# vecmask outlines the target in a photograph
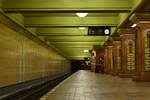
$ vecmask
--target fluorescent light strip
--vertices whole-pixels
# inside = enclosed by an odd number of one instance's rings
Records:
[[[79,29],[86,29],[86,27],[79,27]]]
[[[84,50],[85,53],[89,53],[89,50]]]
[[[85,17],[89,14],[87,13],[77,13],[75,14],[79,17]]]
[[[134,28],[138,25],[136,24],[134,24],[130,27]]]

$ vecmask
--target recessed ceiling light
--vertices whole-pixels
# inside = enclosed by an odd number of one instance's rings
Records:
[[[88,53],[90,51],[88,50],[84,50],[84,53]]]
[[[130,27],[134,28],[138,25],[136,24],[134,24]]]
[[[89,14],[87,13],[77,13],[75,14],[79,17],[85,17]]]
[[[79,27],[79,29],[86,29],[86,27]]]

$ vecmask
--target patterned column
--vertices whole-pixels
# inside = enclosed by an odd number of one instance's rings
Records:
[[[137,44],[136,47],[136,63],[137,67],[135,75],[133,78],[134,80],[141,81],[150,81],[150,23],[145,23],[139,22],[138,27],[137,25],[137,29],[136,44]]]
[[[114,65],[113,71],[113,75],[118,75],[121,69],[121,42],[119,41],[114,41],[113,44],[113,67]]]
[[[120,71],[119,76],[123,78],[127,78],[132,77],[135,72],[135,34],[132,34],[136,32],[130,29],[123,29],[122,32],[123,34],[121,36],[121,57],[122,55],[121,60],[121,66],[122,64],[121,69],[121,73]],[[125,33],[127,34],[124,34]]]
[[[108,47],[105,47],[105,51],[104,60],[104,67],[105,73],[109,73],[108,58]]]
[[[107,53],[108,59],[107,58],[108,61],[108,72],[109,74],[113,74],[113,46],[108,46],[108,52],[107,50],[108,55]]]

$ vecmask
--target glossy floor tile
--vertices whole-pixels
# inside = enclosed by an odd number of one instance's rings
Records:
[[[148,82],[142,82],[138,83],[131,80],[132,79],[128,79],[120,78],[115,76],[99,74],[88,71],[87,71],[82,70],[77,72],[61,83],[52,90],[43,96],[40,100],[150,100],[150,83]]]

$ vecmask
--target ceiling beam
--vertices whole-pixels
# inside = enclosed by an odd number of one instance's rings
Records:
[[[59,48],[59,50],[60,50],[65,54],[68,56],[89,56],[90,54],[89,53],[85,53],[84,50],[91,50],[93,48]]]
[[[108,36],[47,36],[45,37],[44,37],[46,41],[57,42],[61,42],[61,41],[65,42],[65,41],[69,42],[73,41],[71,42],[97,42],[95,41],[99,42],[103,42],[107,40]]]
[[[75,17],[25,17],[25,26],[28,27],[44,27],[59,26],[57,27],[62,26],[77,26],[75,27],[84,26],[117,26],[118,23],[117,18],[118,17],[106,16],[108,17],[104,16],[106,17],[87,17],[83,18]]]
[[[119,22],[117,27],[115,31],[114,32],[115,34],[113,35],[117,34],[118,29],[122,27],[125,27],[126,25],[126,23],[128,23],[131,16],[136,12],[141,11],[139,10],[144,8],[142,7],[145,7],[146,4],[149,4],[149,0],[133,0],[132,3],[133,3],[132,8],[130,13],[126,13],[120,14],[122,16],[118,16],[121,18],[119,18]],[[120,19],[121,19],[121,20],[120,21]],[[127,24],[127,26],[128,26],[128,25]]]
[[[39,36],[83,36],[88,35],[88,27],[85,27],[85,29],[79,29],[79,27],[74,27],[70,28],[37,28],[36,30],[36,34]],[[111,27],[111,31],[112,33],[115,29],[115,27]]]
[[[60,36],[69,35],[67,36],[76,35],[87,35],[88,31],[88,28],[83,29],[79,29],[79,27],[71,27],[69,28],[37,28],[37,30],[36,34],[40,36],[58,36],[56,35]]]
[[[39,11],[43,11],[47,12],[52,11],[69,11],[73,12],[78,11],[99,11],[108,12],[106,11],[115,12],[130,11],[132,4],[130,0],[87,0],[89,1],[81,0],[43,0],[45,1],[41,0],[4,0],[3,5],[3,9],[8,12],[20,12]]]
[[[104,42],[50,42],[50,44],[57,46],[58,45],[103,45]]]
[[[83,46],[79,45],[60,45],[62,46],[59,45],[54,46],[57,48],[92,48],[94,46],[92,45],[81,45]]]
[[[87,58],[91,56],[69,56],[68,58],[71,60],[84,60],[84,58]]]

